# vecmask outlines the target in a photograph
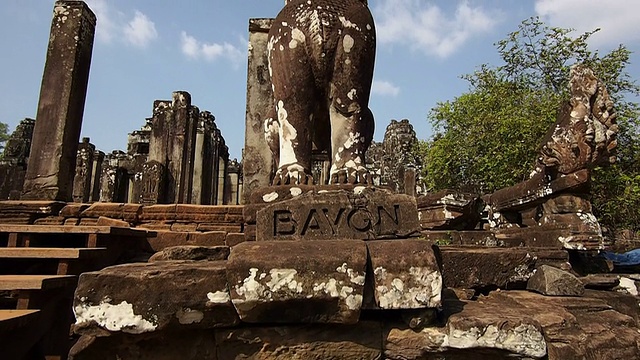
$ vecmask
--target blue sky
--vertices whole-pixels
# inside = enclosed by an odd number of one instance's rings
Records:
[[[191,93],[194,104],[213,113],[230,149],[231,157],[240,159],[244,138],[244,126],[248,19],[254,17],[274,17],[283,5],[284,0],[86,0],[99,18],[82,132],[103,152],[126,148],[127,133],[140,128],[151,114],[153,101],[157,99],[170,99],[172,91],[185,90]],[[428,112],[437,102],[450,100],[467,90],[469,85],[458,76],[472,72],[482,63],[498,65],[499,60],[493,44],[515,29],[523,19],[538,15],[550,25],[573,28],[584,31],[599,27],[603,30],[592,38],[591,48],[606,52],[623,42],[634,53],[629,71],[633,79],[640,79],[640,0],[542,0],[520,1],[511,0],[459,1],[397,0],[369,0],[378,31],[378,48],[373,92],[370,106],[376,118],[375,140],[381,140],[390,120],[408,118],[413,124],[419,138],[428,139],[432,133],[427,121]],[[0,45],[0,121],[9,123],[11,132],[23,117],[35,117],[54,0],[3,0]]]

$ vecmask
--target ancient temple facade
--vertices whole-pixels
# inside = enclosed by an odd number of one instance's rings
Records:
[[[200,111],[198,107],[191,104],[191,95],[186,92],[174,92],[171,100],[154,100],[153,114],[140,129],[129,134],[127,152],[115,151],[106,155],[101,167],[101,176],[99,194],[99,201],[150,204],[170,204],[175,203],[208,205],[239,204],[238,188],[242,182],[242,169],[238,163],[230,164],[228,148],[222,135],[215,123],[215,118],[209,111]]]
[[[127,151],[115,150],[107,154],[97,149],[88,138],[83,138],[78,146],[72,196],[73,201],[79,203],[105,202],[152,204],[170,204],[174,203],[207,205],[240,204],[243,180],[241,163],[236,160],[229,161],[229,151],[221,132],[216,125],[214,116],[208,111],[200,111],[198,107],[191,104],[191,97],[188,92],[174,92],[171,100],[154,100],[152,116],[146,119],[143,127],[128,134]],[[18,199],[21,193],[28,161],[35,120],[26,118],[18,126],[8,141],[3,158],[0,162],[0,195],[2,199]]]

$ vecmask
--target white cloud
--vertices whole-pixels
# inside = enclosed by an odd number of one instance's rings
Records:
[[[199,40],[183,31],[181,33],[181,48],[184,55],[191,59],[197,60],[202,59],[212,62],[220,58],[225,58],[232,62],[237,67],[244,59],[244,54],[238,47],[226,42],[221,44],[217,43],[206,43]]]
[[[139,11],[136,11],[134,17],[125,27],[123,31],[126,39],[131,44],[137,47],[145,47],[152,41],[158,38],[158,34],[156,30],[154,22],[150,20],[147,16]]]
[[[382,81],[374,80],[371,90],[373,94],[385,96],[390,96],[394,97],[400,94],[400,88],[396,86],[392,83],[387,81]]]
[[[132,17],[115,8],[105,0],[85,0],[87,4],[97,17],[96,36],[97,40],[104,43],[111,43],[115,40],[119,40],[138,47],[145,47],[152,41],[158,38],[158,34],[154,22],[149,19],[144,13],[136,10],[131,21],[125,20]]]
[[[596,45],[607,45],[616,46],[622,43],[640,40],[640,33],[637,28],[640,21],[640,2],[636,0],[618,0],[605,2],[601,0],[537,0],[535,4],[535,11],[548,25],[566,28],[573,28],[581,33],[601,27],[601,31],[593,35],[591,44]]]
[[[433,3],[422,0],[382,0],[372,9],[376,18],[378,41],[383,44],[396,43],[408,46],[412,49],[422,51],[426,54],[445,58],[453,54],[475,35],[491,31],[498,21],[494,15],[480,7],[471,7],[467,1],[460,2],[456,7],[455,14],[446,14],[441,7]]]
[[[118,27],[113,19],[112,9],[109,6],[106,0],[84,0],[97,17],[96,36],[98,40],[106,43],[110,43],[118,31]]]

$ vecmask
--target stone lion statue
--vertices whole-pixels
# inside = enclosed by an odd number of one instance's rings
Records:
[[[277,160],[277,169],[273,184],[312,184],[311,167],[312,150],[324,150],[331,153],[330,183],[368,183],[368,173],[365,167],[365,153],[372,140],[374,128],[373,114],[368,107],[375,59],[375,33],[374,22],[365,0],[288,0],[276,18],[270,31],[268,45],[269,69],[272,81],[275,105],[265,122],[265,135],[268,143]]]

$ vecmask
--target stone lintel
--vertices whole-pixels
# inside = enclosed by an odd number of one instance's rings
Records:
[[[548,182],[543,174],[538,174],[533,178],[517,185],[499,190],[490,195],[489,202],[494,212],[505,211],[517,211],[532,207],[540,204],[552,196],[562,191],[578,191],[589,185],[590,177],[590,172],[586,168],[573,173],[559,177]]]
[[[258,211],[256,219],[257,228],[256,237],[257,241],[268,240],[285,240],[366,239],[405,238],[418,235],[420,229],[415,198],[404,194],[396,194],[381,188],[358,186],[348,186],[336,187],[327,185],[312,187],[284,186],[264,189],[261,199],[266,206]]]

